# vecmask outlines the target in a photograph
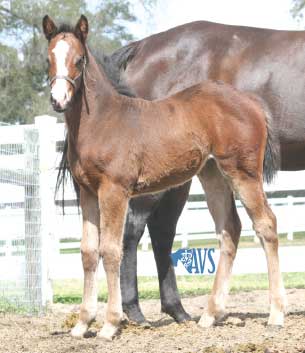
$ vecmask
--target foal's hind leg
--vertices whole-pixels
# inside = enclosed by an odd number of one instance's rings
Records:
[[[98,336],[107,340],[111,340],[117,332],[123,316],[120,285],[120,264],[122,253],[122,247],[123,229],[125,221],[128,204],[128,198],[125,190],[111,182],[107,180],[103,180],[99,189],[98,194],[100,214],[100,238],[99,251],[102,258],[107,281],[108,295],[107,309],[106,310],[104,324]]]
[[[232,186],[239,196],[249,215],[253,223],[253,227],[257,235],[261,240],[266,254],[268,271],[271,309],[268,324],[273,325],[283,326],[284,322],[284,314],[286,301],[284,288],[280,271],[278,251],[278,240],[276,228],[276,219],[267,202],[263,189],[262,178],[258,178],[252,177],[248,174],[242,171],[238,171],[238,173],[231,174]]]
[[[81,250],[84,273],[84,281],[83,298],[79,320],[76,326],[72,329],[71,334],[75,337],[82,337],[86,332],[90,323],[95,319],[97,311],[97,297],[98,293],[97,286],[97,281],[99,258],[99,213],[97,197],[81,189],[80,199],[83,219],[83,233],[81,243]]]
[[[161,310],[174,318],[178,322],[180,322],[191,319],[184,309],[181,302],[177,287],[175,274],[171,258],[171,253],[173,241],[176,233],[176,227],[178,219],[182,211],[188,196],[191,182],[188,182],[178,188],[172,189],[166,192],[163,196],[158,206],[150,217],[148,223],[155,258],[158,272],[161,303]]]
[[[198,324],[203,327],[208,327],[215,323],[216,320],[222,318],[225,308],[225,302],[228,291],[231,272],[236,253],[241,231],[241,224],[238,216],[232,191],[228,183],[220,172],[214,160],[209,160],[200,174],[199,178],[205,191],[208,207],[215,223],[216,232],[220,245],[220,256],[216,274],[211,295],[209,298],[207,311],[202,316]]]

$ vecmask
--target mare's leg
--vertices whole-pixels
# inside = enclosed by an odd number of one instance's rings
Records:
[[[97,281],[99,258],[99,213],[97,197],[81,188],[80,193],[80,202],[82,210],[83,224],[83,233],[81,243],[81,250],[84,273],[84,281],[83,298],[81,307],[79,320],[76,326],[72,329],[71,334],[76,337],[82,337],[86,332],[90,323],[95,319],[97,310],[97,298],[98,292],[97,285]]]
[[[161,301],[161,310],[173,317],[178,323],[186,320],[190,320],[190,316],[185,311],[181,303],[180,297],[177,288],[176,279],[174,270],[171,259],[171,253],[173,241],[176,233],[176,225],[179,217],[182,211],[188,196],[191,182],[189,182],[178,188],[172,189],[165,193],[154,212],[150,217],[148,223],[154,254],[157,266]]]
[[[108,180],[103,180],[99,188],[98,193],[100,216],[100,238],[99,251],[102,258],[107,281],[108,295],[108,299],[105,317],[104,324],[98,335],[100,337],[111,340],[117,332],[123,316],[120,285],[120,265],[122,253],[122,247],[123,231],[128,204],[128,199],[125,190]]]
[[[224,171],[230,178],[234,189],[239,196],[249,215],[253,223],[253,227],[257,235],[261,240],[266,255],[268,271],[271,309],[268,324],[283,326],[284,322],[284,314],[286,301],[285,294],[285,290],[283,284],[279,265],[278,246],[278,239],[276,227],[276,219],[267,202],[263,189],[262,177],[256,177],[244,171],[245,169],[234,171],[230,168]]]
[[[215,223],[217,237],[220,244],[220,256],[216,274],[211,295],[209,298],[207,311],[202,316],[198,324],[203,327],[208,327],[215,323],[217,319],[221,318],[225,309],[225,302],[228,291],[231,272],[236,253],[241,231],[241,224],[238,216],[232,191],[226,180],[220,172],[214,160],[209,160],[200,174],[199,178],[205,191],[208,207]]]
[[[123,256],[121,264],[121,273],[120,277],[122,298],[123,310],[131,321],[141,324],[145,322],[145,318],[140,308],[139,303],[137,276],[137,246],[144,232],[145,226],[152,210],[159,201],[162,195],[161,193],[156,195],[149,195],[132,199],[130,201],[125,225],[124,234]]]

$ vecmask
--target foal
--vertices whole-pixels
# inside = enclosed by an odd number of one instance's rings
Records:
[[[184,183],[196,174],[202,180],[202,169],[208,159],[213,158],[235,192],[239,196],[252,220],[254,229],[261,240],[266,253],[269,274],[271,309],[268,324],[283,325],[284,317],[284,291],[279,266],[276,220],[267,203],[263,189],[263,162],[268,139],[268,127],[265,113],[256,100],[225,84],[208,82],[193,86],[169,98],[152,102],[123,96],[116,91],[87,47],[88,20],[82,15],[74,29],[63,26],[59,30],[49,16],[43,18],[44,34],[49,42],[48,53],[52,105],[56,111],[64,112],[68,133],[68,160],[73,175],[80,187],[80,200],[83,218],[83,233],[81,248],[84,271],[84,292],[79,321],[72,331],[72,335],[81,336],[86,332],[91,321],[95,319],[97,308],[97,274],[99,259],[102,258],[106,275],[109,295],[104,325],[98,336],[111,340],[117,332],[122,316],[119,269],[122,252],[122,235],[129,198],[160,191]],[[209,325],[210,316],[205,314],[199,322],[203,327]],[[228,236],[223,232],[222,237]]]

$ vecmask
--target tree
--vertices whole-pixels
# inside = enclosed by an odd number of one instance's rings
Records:
[[[85,0],[0,0],[0,99],[0,121],[24,123],[31,122],[34,116],[42,114],[54,114],[48,101],[49,94],[47,83],[46,50],[47,44],[42,33],[41,22],[44,15],[48,14],[57,22],[69,22],[72,18],[75,22],[81,14],[85,14],[89,19],[90,27],[89,45],[98,50],[102,49],[105,53],[110,52],[128,41],[132,40],[133,36],[129,33],[125,25],[136,20],[132,12],[132,5],[130,0],[104,0],[92,10]],[[143,6],[150,9],[155,0],[142,0]]]
[[[305,5],[305,0],[294,0],[292,1],[293,5],[293,8],[292,6],[291,12],[294,18],[298,19],[299,20],[303,19],[304,15]]]

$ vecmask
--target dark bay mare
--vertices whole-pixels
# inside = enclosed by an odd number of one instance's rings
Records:
[[[151,101],[120,95],[87,47],[88,21],[83,15],[73,30],[64,25],[58,29],[49,16],[43,18],[44,33],[49,42],[48,53],[52,105],[56,111],[65,112],[68,143],[68,160],[73,176],[80,188],[80,202],[83,218],[83,233],[81,248],[84,271],[84,292],[79,321],[72,331],[73,336],[82,336],[96,315],[97,305],[97,271],[100,258],[102,258],[107,280],[108,292],[108,301],[104,325],[98,336],[110,339],[116,334],[123,315],[119,280],[123,232],[129,199],[142,195],[161,191],[184,183],[196,174],[204,185],[204,167],[212,159],[226,180],[226,185],[239,196],[253,222],[253,226],[265,249],[269,275],[271,308],[268,324],[283,325],[284,317],[284,290],[279,268],[278,253],[278,240],[276,232],[276,220],[268,204],[263,191],[263,164],[269,159],[269,171],[274,172],[274,138],[267,113],[256,96],[240,92],[228,85],[209,81],[192,86],[166,99]],[[212,316],[204,315],[199,322],[203,326],[209,326],[214,320],[214,312]],[[230,237],[224,229],[219,237]]]

